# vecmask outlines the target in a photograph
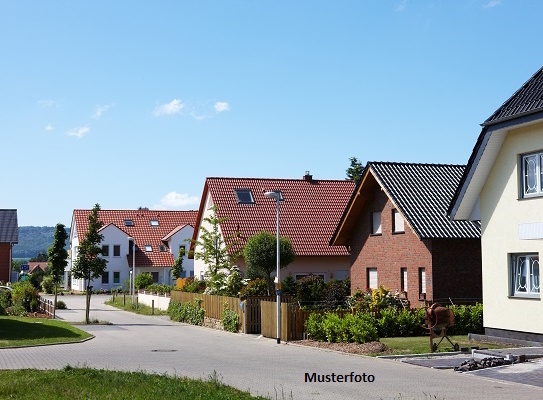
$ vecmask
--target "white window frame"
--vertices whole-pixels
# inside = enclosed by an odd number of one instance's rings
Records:
[[[426,271],[425,267],[420,267],[419,270],[419,299],[426,298],[427,288],[426,275]]]
[[[144,245],[144,248],[145,252],[153,252],[153,248],[152,245]]]
[[[519,253],[510,255],[510,280],[511,284],[510,289],[510,296],[515,297],[540,298],[540,281],[539,258],[538,253]]]
[[[401,291],[406,292],[408,291],[408,277],[407,268],[403,267],[401,268],[400,269],[400,277],[401,281],[400,288],[401,286]]]
[[[367,288],[370,289],[378,289],[378,269],[374,267],[368,267],[366,271],[367,277]],[[372,285],[372,281],[374,282]]]
[[[382,216],[381,211],[375,211],[371,213],[371,234],[374,235],[381,235],[382,233]]]
[[[539,152],[522,155],[521,158],[521,169],[522,173],[521,178],[521,193],[523,198],[526,198],[543,196],[543,152]]]
[[[120,284],[120,275],[121,277],[120,271],[113,271],[113,284]],[[115,277],[115,274],[118,274],[118,278],[116,281]]]
[[[405,221],[402,215],[397,209],[393,209],[392,212],[392,219],[393,233],[404,233],[405,231]]]

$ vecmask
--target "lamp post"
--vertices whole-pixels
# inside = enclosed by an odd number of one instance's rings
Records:
[[[281,294],[280,271],[280,213],[279,204],[281,197],[280,191],[269,191],[264,193],[265,197],[275,199],[276,203],[276,259],[276,279],[275,277],[277,300],[276,298],[277,308],[277,344],[280,344],[281,340]]]
[[[135,254],[136,248],[135,239],[131,237],[128,237],[128,242],[132,241],[133,245],[132,252],[132,261],[131,282],[131,286],[132,304],[134,304],[134,300],[135,282]]]

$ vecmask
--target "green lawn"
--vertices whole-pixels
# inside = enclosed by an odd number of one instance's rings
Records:
[[[111,299],[105,302],[105,304],[127,311],[128,311],[143,315],[152,315],[152,307],[142,304],[138,304],[137,309],[135,304],[132,304],[130,295],[126,295],[125,299],[122,294],[118,294],[120,295],[116,295],[115,300]],[[155,307],[154,311],[154,315],[167,315],[167,311],[162,311]]]
[[[382,338],[378,340],[391,349],[391,354],[395,355],[410,354],[421,354],[430,352],[429,336],[422,336],[418,337],[404,337]],[[491,348],[501,348],[505,345],[493,343],[469,341],[467,335],[450,336],[450,338],[453,343],[458,343],[460,347],[466,347],[475,346]],[[438,348],[438,352],[454,351],[445,338]],[[433,340],[435,343],[439,342],[439,338]]]
[[[0,398],[10,398],[34,400],[38,398],[42,400],[57,399],[168,399],[187,399],[234,400],[257,399],[264,400],[264,397],[255,397],[246,392],[222,384],[219,376],[211,376],[206,380],[195,380],[138,372],[120,372],[82,368],[67,367],[62,370],[6,370],[0,371]]]
[[[14,317],[0,316],[0,348],[24,346],[30,346],[68,342],[76,342],[93,336],[65,322],[58,320],[40,318],[20,317]]]

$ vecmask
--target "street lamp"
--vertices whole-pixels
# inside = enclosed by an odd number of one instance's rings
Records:
[[[264,193],[265,197],[271,198],[276,200],[276,254],[276,279],[275,277],[277,300],[277,344],[280,344],[281,340],[281,294],[280,271],[280,218],[279,203],[281,199],[281,193],[278,191],[269,191]]]
[[[132,241],[133,245],[132,252],[132,271],[130,271],[131,275],[131,286],[132,304],[134,304],[135,281],[135,256],[136,248],[135,239],[131,237],[128,237],[128,242]]]

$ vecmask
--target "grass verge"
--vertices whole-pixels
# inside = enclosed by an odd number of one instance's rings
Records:
[[[139,304],[136,308],[136,304],[132,304],[130,296],[123,297],[123,295],[117,295],[113,301],[113,298],[105,302],[105,304],[127,311],[132,312],[143,315],[152,315],[152,307],[143,304]],[[155,307],[154,311],[154,315],[167,315],[167,312],[159,309]]]
[[[233,399],[266,399],[262,397],[255,397],[246,392],[233,388],[222,383],[215,373],[206,380],[198,380],[137,372],[122,372],[84,368],[73,368],[68,366],[61,370],[6,370],[0,371],[0,398],[10,398],[34,400],[38,397],[43,400],[68,398],[73,399],[161,399],[208,399],[212,400]]]
[[[18,317],[0,316],[0,348],[43,345],[70,342],[77,342],[93,336],[88,333],[81,330],[63,321],[42,318]]]
[[[380,338],[379,341],[386,345],[391,350],[391,354],[395,355],[410,354],[421,354],[430,352],[429,336],[422,336],[418,337],[404,337]],[[458,343],[460,347],[466,347],[475,346],[491,348],[502,348],[506,345],[496,343],[469,341],[467,335],[458,335],[449,337],[453,343]],[[438,352],[454,351],[445,338],[438,349]],[[433,340],[435,343],[439,342],[439,338]]]

